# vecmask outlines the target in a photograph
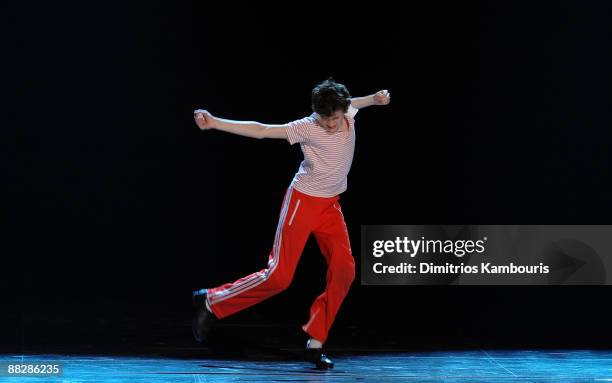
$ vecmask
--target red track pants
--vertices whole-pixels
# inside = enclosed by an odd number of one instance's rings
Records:
[[[281,211],[274,244],[269,256],[267,268],[235,281],[208,290],[207,301],[216,318],[223,318],[253,305],[283,291],[290,285],[300,257],[309,236],[313,232],[328,266],[325,291],[317,297],[310,309],[310,320],[301,328],[314,339],[325,342],[336,315],[355,277],[355,265],[350,246],[348,233],[339,202],[339,196],[327,198],[315,197],[299,192],[291,186],[286,192]]]

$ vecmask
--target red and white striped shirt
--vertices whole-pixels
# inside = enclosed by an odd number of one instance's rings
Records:
[[[348,131],[329,132],[317,123],[314,112],[311,116],[296,121],[290,122],[287,131],[288,140],[291,145],[299,143],[305,159],[301,162],[300,167],[293,180],[291,186],[303,193],[319,197],[333,197],[347,190],[347,177],[353,160],[355,141],[354,117],[358,110],[350,106],[348,111],[345,115],[349,126]]]

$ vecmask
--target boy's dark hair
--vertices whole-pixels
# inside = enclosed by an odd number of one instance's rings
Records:
[[[312,92],[312,110],[321,116],[326,117],[331,116],[335,111],[339,109],[346,113],[351,102],[350,99],[350,95],[347,89],[344,85],[335,82],[333,78],[330,77],[315,87]]]

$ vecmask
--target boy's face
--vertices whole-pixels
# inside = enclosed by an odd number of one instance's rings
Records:
[[[328,131],[336,131],[340,128],[342,120],[344,116],[343,111],[339,109],[334,112],[331,116],[319,116],[319,121],[320,125]]]

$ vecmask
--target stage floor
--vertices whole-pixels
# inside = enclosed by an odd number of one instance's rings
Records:
[[[331,371],[317,371],[307,363],[298,360],[299,350],[282,349],[280,354],[237,359],[212,357],[197,358],[199,349],[182,349],[184,355],[194,354],[190,357],[178,358],[147,356],[124,356],[40,354],[36,355],[0,355],[0,362],[5,368],[7,363],[55,362],[63,364],[63,375],[56,377],[34,378],[17,377],[9,379],[4,371],[0,378],[1,382],[43,381],[50,382],[233,382],[239,381],[254,382],[304,381],[312,382],[508,382],[612,382],[612,351],[592,350],[484,350],[429,352],[376,352],[329,350],[337,366]]]

